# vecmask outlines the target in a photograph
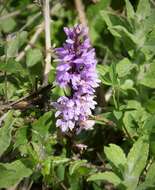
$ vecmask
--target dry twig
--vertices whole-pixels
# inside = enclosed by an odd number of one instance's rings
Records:
[[[44,3],[43,7],[44,19],[45,25],[44,23],[45,35],[45,42],[46,50],[45,65],[43,80],[43,84],[47,84],[48,82],[48,74],[51,68],[51,53],[50,51],[51,47],[51,43],[50,28],[50,7],[49,3],[50,4],[49,0],[45,0]]]
[[[50,89],[52,89],[55,87],[51,85],[53,84],[48,84],[48,85],[40,87],[38,90],[39,91],[33,92],[32,93],[25,96],[15,101],[5,105],[1,107],[0,111],[5,111],[10,109],[15,108],[19,109],[24,106],[24,108],[28,107],[29,105],[30,104],[34,102],[32,101],[36,101],[38,100],[34,98],[40,97],[38,96],[44,93]],[[22,103],[22,107],[21,105]]]
[[[75,4],[79,17],[80,23],[84,26],[86,27],[87,25],[87,21],[85,13],[84,6],[82,2],[82,0],[75,0]]]
[[[24,49],[23,51],[19,53],[20,54],[16,57],[16,61],[20,61],[25,55],[26,52],[30,49],[32,45],[30,44],[35,44],[35,43],[37,40],[40,34],[43,32],[44,28],[43,26],[45,25],[42,23],[38,26],[37,25],[37,30],[36,31],[32,37],[28,44]]]
[[[22,10],[18,10],[10,13],[8,13],[0,17],[0,21],[3,21],[11,17],[14,17],[19,15],[20,13],[21,15]],[[33,3],[32,5],[29,5],[25,8],[30,9],[34,7]]]

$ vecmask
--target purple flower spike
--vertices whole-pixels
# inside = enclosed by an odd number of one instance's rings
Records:
[[[56,79],[57,84],[62,88],[66,88],[66,87],[71,89],[71,93],[69,97],[64,96],[59,98],[54,105],[57,110],[55,116],[57,120],[56,126],[61,128],[62,132],[71,131],[74,129],[77,133],[83,129],[91,129],[95,123],[88,118],[92,113],[92,111],[95,107],[96,103],[94,100],[94,95],[95,89],[100,81],[97,74],[96,70],[96,66],[97,62],[95,56],[95,50],[91,46],[90,41],[88,37],[88,32],[87,28],[80,26],[82,25],[77,25],[72,28],[63,28],[67,36],[66,42],[62,45],[64,46],[56,49],[56,53],[58,58],[57,74]]]

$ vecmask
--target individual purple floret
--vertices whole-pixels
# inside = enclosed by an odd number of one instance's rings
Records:
[[[56,123],[57,127],[60,127],[63,132],[70,130],[78,131],[82,129],[87,129],[92,128],[94,122],[88,119],[92,112],[95,107],[96,103],[93,99],[94,99],[94,95],[95,89],[98,85],[99,81],[98,76],[96,72],[96,66],[97,62],[95,58],[95,50],[91,46],[88,36],[88,32],[86,28],[85,28],[80,25],[77,25],[72,28],[64,28],[65,34],[66,32],[67,37],[66,41],[61,48],[57,48],[56,51],[58,58],[59,65],[57,67],[57,72],[56,81],[58,85],[62,88],[70,88],[71,92],[70,96],[64,96],[59,98],[55,104],[56,110],[57,108],[56,117],[58,118]]]

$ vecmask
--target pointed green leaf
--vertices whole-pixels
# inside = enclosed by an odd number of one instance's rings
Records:
[[[135,14],[134,9],[132,5],[129,0],[125,0],[127,13],[127,16],[130,20],[130,18],[134,18]]]
[[[155,185],[155,162],[153,163],[152,163],[147,172],[145,180],[147,184],[154,185]]]
[[[147,87],[151,88],[155,88],[155,76],[154,78],[155,74],[155,62],[154,62],[152,63],[151,63],[147,69],[147,70],[142,79],[139,80],[140,84],[141,84]]]
[[[129,153],[127,157],[127,164],[125,170],[124,176],[125,184],[129,190],[130,189],[135,190],[141,173],[145,167],[148,156],[149,151],[149,147],[148,138],[147,136],[142,136],[144,137],[139,138],[134,144]]]
[[[102,173],[99,173],[91,175],[87,180],[88,181],[103,181],[101,180],[106,181],[107,181],[114,184],[116,186],[120,184],[121,182],[121,180],[115,173],[111,172],[106,172]]]
[[[16,148],[22,145],[27,144],[28,141],[27,136],[27,131],[28,127],[26,126],[19,128],[16,133],[15,135],[15,139],[14,148]]]
[[[10,17],[4,20],[1,20],[0,23],[0,30],[1,30],[6,33],[8,33],[12,32],[12,30],[16,27],[16,23],[14,18],[12,17]],[[5,8],[2,13],[2,15],[4,15],[8,14],[8,12]]]
[[[11,140],[11,134],[13,127],[12,127],[14,123],[15,119],[13,117],[12,112],[9,112],[5,120],[4,127],[3,125],[0,129],[0,156],[6,151],[10,144]]]
[[[120,25],[115,26],[109,27],[109,29],[112,33],[113,34],[117,33],[116,38],[118,36],[119,37],[123,37],[131,41],[130,42],[130,43],[135,44],[139,44],[139,42],[135,35],[134,35],[131,33],[124,27]],[[114,32],[116,33],[113,33]],[[129,44],[129,41],[128,42]]]
[[[27,52],[26,57],[26,61],[27,67],[31,67],[37,64],[42,61],[43,58],[42,53],[40,49],[31,49]]]
[[[59,156],[54,156],[52,159],[54,165],[56,166],[60,164],[64,164],[70,161],[70,159],[68,158],[63,157]]]
[[[154,173],[155,169],[155,163],[153,162],[149,168],[146,175],[145,180],[144,182],[140,184],[136,190],[150,190],[148,189],[153,190],[155,187],[155,171]]]
[[[33,140],[37,140],[41,138],[46,138],[44,137],[48,136],[48,132],[50,127],[51,127],[52,123],[52,112],[50,111],[48,112],[47,112],[36,121],[32,124],[32,138]]]
[[[126,163],[126,158],[125,154],[122,149],[118,146],[114,144],[109,144],[109,147],[105,147],[104,150],[105,153],[108,160],[118,169],[123,173],[123,170]]]
[[[116,71],[117,71],[119,77],[123,77],[129,74],[130,74],[130,72],[134,67],[135,69],[136,65],[131,63],[129,59],[125,58],[123,59],[117,63],[116,67]]]
[[[17,160],[11,163],[4,163],[6,164],[0,163],[0,188],[7,188],[12,186],[19,182],[25,177],[27,177],[31,175],[32,174],[32,170],[26,167],[20,160]]]
[[[75,173],[79,167],[83,166],[83,164],[87,163],[87,160],[77,160],[73,162],[70,164],[69,171],[70,176],[71,175]]]
[[[143,129],[149,133],[150,134],[151,133],[155,133],[155,115],[152,115],[149,117],[148,118],[145,122],[144,127],[143,125]]]
[[[10,58],[11,59],[8,59],[6,63],[4,62],[0,64],[0,71],[2,71],[13,74],[16,73],[20,74],[24,72],[22,71],[24,71],[22,66],[21,65],[21,64]]]
[[[145,19],[147,15],[148,16],[149,15],[151,11],[150,7],[150,3],[149,0],[139,0],[138,6],[136,12],[136,13],[141,21],[141,19]]]

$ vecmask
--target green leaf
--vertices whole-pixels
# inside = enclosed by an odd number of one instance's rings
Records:
[[[18,51],[19,48],[26,42],[28,34],[26,31],[22,31],[22,32],[16,34],[16,36],[12,37],[11,38],[7,40],[7,45],[6,52],[7,58],[14,57],[17,55]]]
[[[87,163],[87,160],[77,160],[75,161],[70,164],[69,170],[69,174],[72,175],[78,170],[76,169],[78,169],[86,163]]]
[[[153,162],[149,168],[147,172],[145,180],[147,184],[151,185],[155,185],[155,162]]]
[[[0,188],[7,188],[12,186],[16,184],[21,181],[24,177],[27,177],[31,175],[32,174],[32,170],[26,167],[22,162],[23,161],[17,160],[11,163],[4,163],[6,164],[0,163]]]
[[[42,53],[40,49],[31,49],[27,52],[26,57],[26,61],[27,67],[32,67],[37,64],[41,62],[43,58]]]
[[[148,99],[145,105],[146,105],[146,109],[152,114],[154,114],[155,112],[155,102],[154,98],[149,98],[151,99]]]
[[[134,144],[129,153],[127,157],[127,162],[124,174],[124,178],[125,182],[124,183],[127,187],[129,189],[135,190],[138,183],[139,178],[142,172],[145,167],[148,156],[149,151],[149,147],[148,138],[147,136],[142,136],[144,137],[140,137]]]
[[[16,34],[17,35],[7,40],[7,41],[6,53],[7,59],[11,57],[15,57],[17,55],[18,51],[19,48],[26,42],[28,34],[26,31],[22,31],[24,32],[20,32]]]
[[[18,129],[15,135],[15,141],[14,148],[16,148],[22,145],[27,144],[28,141],[27,136],[27,131],[28,127],[26,126],[24,127],[22,127]]]
[[[116,186],[120,184],[121,182],[121,180],[115,173],[111,172],[105,172],[103,173],[99,173],[91,175],[87,180],[88,181],[100,181],[98,180],[103,181],[101,180],[107,181],[115,185]]]
[[[100,12],[101,14],[102,19],[103,19],[108,27],[109,28],[113,26],[120,26],[124,27],[128,29],[129,26],[127,25],[129,24],[127,20],[122,17],[117,15],[117,16],[112,12],[114,11],[109,11],[105,10]]]
[[[79,174],[74,174],[76,175],[71,175],[67,178],[69,178],[69,182],[70,186],[69,190],[81,190],[82,189],[81,185],[82,186],[80,182],[81,180],[81,176],[80,178]]]
[[[45,159],[42,164],[42,171],[41,171],[44,177],[45,176],[50,174],[50,173],[52,161],[51,157],[49,157]]]
[[[91,36],[91,39],[94,43],[99,37],[100,39],[100,32],[103,31],[104,27],[104,24],[100,24],[102,23],[102,19],[100,15],[100,11],[105,9],[106,8],[110,5],[111,0],[102,0],[98,1],[98,2],[94,4],[90,4],[87,9],[86,12],[88,20],[90,24],[89,25],[90,32],[89,32]]]
[[[93,5],[88,6],[87,11],[87,15],[89,20],[90,18],[90,22],[91,22],[97,18],[95,17],[97,17],[100,10],[103,10],[109,6],[110,2],[110,0],[100,0],[100,1]]]
[[[150,145],[150,155],[154,156],[155,154],[155,133],[153,133],[155,132],[151,133],[149,137]]]
[[[127,109],[124,114],[123,121],[124,124],[127,130],[131,137],[132,136],[136,136],[138,135],[137,130],[140,125],[140,131],[138,132],[141,132],[142,125],[150,115],[146,111],[141,105],[140,102],[139,102],[135,100],[128,100],[126,103],[127,107],[125,108]]]
[[[133,91],[137,94],[138,94],[138,90],[137,92],[136,88],[134,88],[134,81],[129,79],[126,79],[123,84],[120,85],[120,89],[124,91],[128,90],[132,90]]]
[[[56,166],[60,164],[64,164],[70,161],[70,159],[69,158],[65,158],[60,156],[54,156],[52,159],[54,165]]]
[[[56,173],[58,177],[61,181],[63,181],[65,177],[65,166],[62,164],[58,165],[58,167],[56,169]]]
[[[109,74],[111,81],[111,82],[113,86],[117,86],[118,84],[118,82],[116,70],[116,65],[113,63],[112,63],[109,70]]]
[[[119,77],[123,77],[131,73],[130,72],[134,67],[135,69],[136,65],[131,63],[129,59],[125,58],[123,59],[118,63],[117,62],[116,68],[116,72],[117,72]]]
[[[36,121],[32,124],[32,129],[33,133],[32,134],[32,138],[34,141],[40,139],[40,138],[44,139],[48,136],[49,132],[49,129],[52,125],[52,114],[54,114],[50,111],[46,113],[42,116]]]
[[[151,115],[150,118],[149,116],[145,122],[143,127],[144,131],[146,131],[150,134],[151,133],[155,133],[155,115]]]
[[[148,33],[144,46],[144,48],[148,50],[153,52],[154,54],[155,52],[155,28],[154,28]],[[152,23],[150,20],[151,23],[149,24],[152,24],[153,27],[155,24],[154,22],[153,24],[153,21],[155,22],[155,15],[153,20]],[[150,26],[146,26],[146,27],[150,29]]]
[[[1,63],[0,66],[0,71],[2,71],[10,73],[19,73],[19,74],[23,73],[24,70],[20,63],[19,63],[12,59],[8,59],[6,63]]]
[[[127,13],[127,16],[130,20],[130,18],[134,18],[135,14],[134,9],[132,5],[129,0],[125,0]]]
[[[123,38],[123,40],[128,47],[133,47],[134,49],[135,45],[139,45],[140,44],[140,40],[136,38],[136,36],[128,31],[127,28],[124,27],[120,25],[116,25],[118,26],[112,26],[108,28],[113,35],[120,38]]]
[[[155,88],[155,76],[154,78],[155,74],[155,62],[154,62],[152,63],[151,63],[147,69],[147,70],[142,79],[139,80],[140,84],[141,84],[147,87],[151,88]]]
[[[20,47],[25,43],[26,43],[28,35],[28,32],[24,31],[23,31],[18,34],[19,38],[19,47]]]
[[[114,144],[109,144],[109,147],[106,147],[105,146],[104,151],[108,160],[119,170],[123,173],[124,168],[127,160],[126,161],[126,157],[122,149],[118,146]]]
[[[148,16],[150,13],[150,4],[149,0],[139,0],[139,2],[137,8],[136,13],[138,16],[140,20],[145,19],[147,15]]]
[[[105,74],[109,72],[109,66],[105,65],[97,65],[97,70],[101,76],[105,76]]]
[[[13,113],[11,112],[9,112],[5,120],[4,126],[0,128],[0,156],[6,151],[10,144],[11,140],[11,134],[13,127],[12,127],[14,123],[15,119],[13,117]]]
[[[145,180],[144,182],[140,184],[136,190],[150,190],[148,189],[153,190],[155,187],[155,171],[154,173],[155,169],[155,163],[153,162],[149,168],[146,175]]]
[[[7,47],[6,52],[7,58],[14,57],[17,55],[19,46],[19,39],[17,35],[16,37],[12,38],[12,39],[7,41]]]
[[[120,111],[114,110],[113,113],[116,119],[119,120],[121,119],[123,115],[122,111]]]
[[[1,30],[6,33],[8,33],[12,31],[16,26],[16,24],[15,20],[11,17],[8,18],[4,20],[0,21],[0,30]],[[2,15],[5,15],[9,13],[5,10],[7,9],[4,10]]]

